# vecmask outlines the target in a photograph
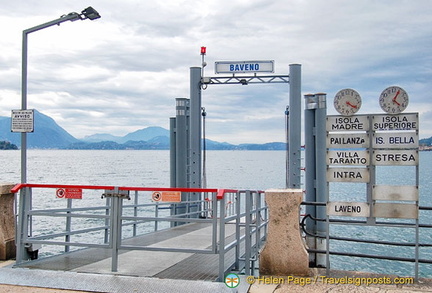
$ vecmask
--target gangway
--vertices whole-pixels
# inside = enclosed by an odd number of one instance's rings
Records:
[[[17,184],[11,191],[16,194],[16,235],[17,253],[16,266],[41,269],[114,274],[179,279],[222,281],[228,272],[234,271],[253,276],[258,253],[266,240],[268,216],[263,191],[218,189],[102,186],[47,184],[26,184]],[[181,193],[182,202],[151,201],[156,193]],[[57,198],[72,190],[74,195],[82,195],[82,199],[70,198]],[[201,193],[203,200],[191,200],[191,193]]]

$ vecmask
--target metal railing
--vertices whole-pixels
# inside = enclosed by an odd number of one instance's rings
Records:
[[[419,223],[418,220],[407,221],[391,219],[390,221],[386,220],[376,221],[371,225],[365,220],[346,220],[339,218],[332,219],[320,218],[316,218],[306,213],[301,219],[300,224],[304,236],[314,237],[321,239],[326,239],[334,244],[338,241],[343,241],[353,243],[362,243],[368,245],[379,245],[385,247],[409,247],[415,249],[411,257],[405,255],[399,256],[392,254],[381,254],[363,253],[354,251],[346,252],[338,250],[333,244],[331,250],[329,242],[326,250],[320,249],[307,249],[310,254],[316,254],[327,255],[332,255],[374,259],[414,263],[414,276],[418,280],[419,268],[418,264],[432,264],[432,255],[430,258],[424,257],[419,257],[419,252],[420,248],[431,248],[432,244],[425,241],[425,237],[419,237],[424,240],[420,242],[417,229],[421,228],[432,229],[432,225],[424,222]],[[413,241],[402,241],[395,239],[394,241],[367,239],[362,239],[358,237],[343,237],[331,235],[328,231],[326,235],[319,235],[307,229],[306,221],[312,221],[312,223],[325,222],[328,220],[328,225],[343,225],[362,226],[382,228],[406,228],[415,229],[417,234],[413,236]],[[302,205],[320,206],[324,208],[327,204],[323,202],[303,202]],[[432,207],[422,206],[418,206],[419,211],[429,212],[432,211]],[[328,261],[326,269],[330,270],[330,264]]]
[[[246,274],[253,275],[257,256],[266,238],[268,218],[267,207],[264,203],[264,191],[214,189],[129,187],[35,184],[18,184],[11,191],[16,194],[16,235],[17,253],[16,264],[20,265],[38,257],[37,252],[41,246],[58,248],[53,254],[60,254],[79,248],[111,249],[111,271],[116,272],[118,268],[119,250],[138,250],[193,253],[200,254],[219,254],[218,280],[222,281],[226,273],[231,270],[242,271]],[[185,224],[198,224],[208,226],[211,231],[208,241],[211,245],[204,247],[162,247],[158,245],[145,245],[136,241],[128,240],[159,231],[172,229]],[[181,194],[181,202],[151,201],[154,192],[176,192]],[[69,189],[78,190],[82,195],[82,200],[72,199],[56,198],[59,189],[65,191]],[[227,253],[234,253],[235,257],[227,263]]]

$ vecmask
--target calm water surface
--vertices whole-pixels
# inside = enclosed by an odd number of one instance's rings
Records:
[[[169,187],[169,151],[109,150],[28,150],[28,182],[35,183],[128,186]],[[285,188],[285,153],[281,151],[208,151],[207,156],[207,187],[214,188],[253,189]],[[352,236],[364,239],[385,240],[399,242],[412,242],[415,236],[415,229],[397,228],[385,228],[331,225],[330,233],[336,236]],[[360,270],[407,275],[412,275],[414,264],[400,262],[331,256],[331,266],[335,269]],[[332,242],[330,248],[339,251],[350,251],[362,253],[394,255],[404,257],[414,257],[414,250],[410,248],[392,247],[376,245],[357,244],[350,242]],[[381,169],[377,168],[377,184],[415,184],[415,168],[387,167]],[[432,152],[420,152],[420,205],[432,206],[431,188],[432,160]],[[2,167],[0,174],[0,181],[16,183],[20,181],[20,151],[0,151],[0,160]],[[329,187],[331,200],[356,201],[365,201],[365,184],[333,184]],[[421,228],[420,233],[420,242],[432,243],[432,229]],[[420,275],[432,277],[432,265],[420,264]],[[432,212],[422,212],[420,214],[420,223],[432,224]],[[420,258],[432,259],[432,248],[420,248]],[[35,204],[44,207],[51,206],[53,200],[45,197]],[[48,231],[51,224],[43,221],[39,229]]]

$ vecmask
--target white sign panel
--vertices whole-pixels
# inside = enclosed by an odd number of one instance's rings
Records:
[[[370,180],[370,173],[368,168],[327,168],[327,181],[330,182],[345,182],[364,183],[368,183]]]
[[[215,74],[226,73],[253,73],[257,72],[266,73],[274,73],[274,60],[267,60],[265,61],[227,61],[215,62]]]
[[[412,204],[390,203],[375,203],[373,207],[373,216],[377,218],[395,218],[414,219],[418,219],[418,204]]]
[[[358,115],[349,117],[343,116],[335,116],[329,115],[331,116],[327,116],[326,130],[330,132],[335,131],[369,131],[369,120],[367,115]]]
[[[373,185],[372,196],[373,200],[399,201],[418,201],[419,197],[419,193],[418,186],[400,185]]]
[[[328,202],[327,205],[327,215],[338,216],[364,217],[369,217],[370,213],[369,203],[363,202]]]
[[[327,148],[368,148],[369,146],[369,139],[367,134],[365,133],[347,133],[343,134],[337,133],[331,133],[327,135]]]
[[[379,166],[392,166],[394,165],[399,166],[417,166],[419,161],[418,154],[418,150],[374,150],[373,153],[372,164]]]
[[[11,113],[11,131],[14,132],[33,132],[34,130],[34,110],[32,109],[30,110],[12,110]]]
[[[372,115],[372,130],[376,131],[383,130],[418,130],[419,126],[418,119],[418,113],[408,113],[410,114],[387,115],[388,114],[376,115]]]
[[[418,148],[419,144],[418,135],[414,132],[381,132],[373,134],[372,148],[384,148],[401,149],[414,148]]]
[[[369,165],[369,152],[367,151],[351,151],[341,150],[339,151],[328,151],[327,154],[327,165],[334,165],[338,166],[345,165],[358,165],[365,166]]]

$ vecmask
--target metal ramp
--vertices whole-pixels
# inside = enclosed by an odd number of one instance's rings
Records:
[[[111,272],[110,268],[111,258],[111,250],[100,248],[87,248],[18,265],[15,267],[48,270],[68,271],[82,273],[108,274],[141,277],[150,277],[189,280],[217,281],[218,275],[218,254],[202,254],[156,251],[119,251],[119,264],[117,272]],[[185,246],[197,249],[211,247],[208,235],[212,233],[212,227],[208,224],[193,223],[140,236],[124,240],[124,244],[138,245],[172,247],[178,247]],[[234,224],[226,224],[227,242],[233,237],[236,228]],[[225,257],[227,266],[233,263],[235,257],[234,253],[227,253]]]

